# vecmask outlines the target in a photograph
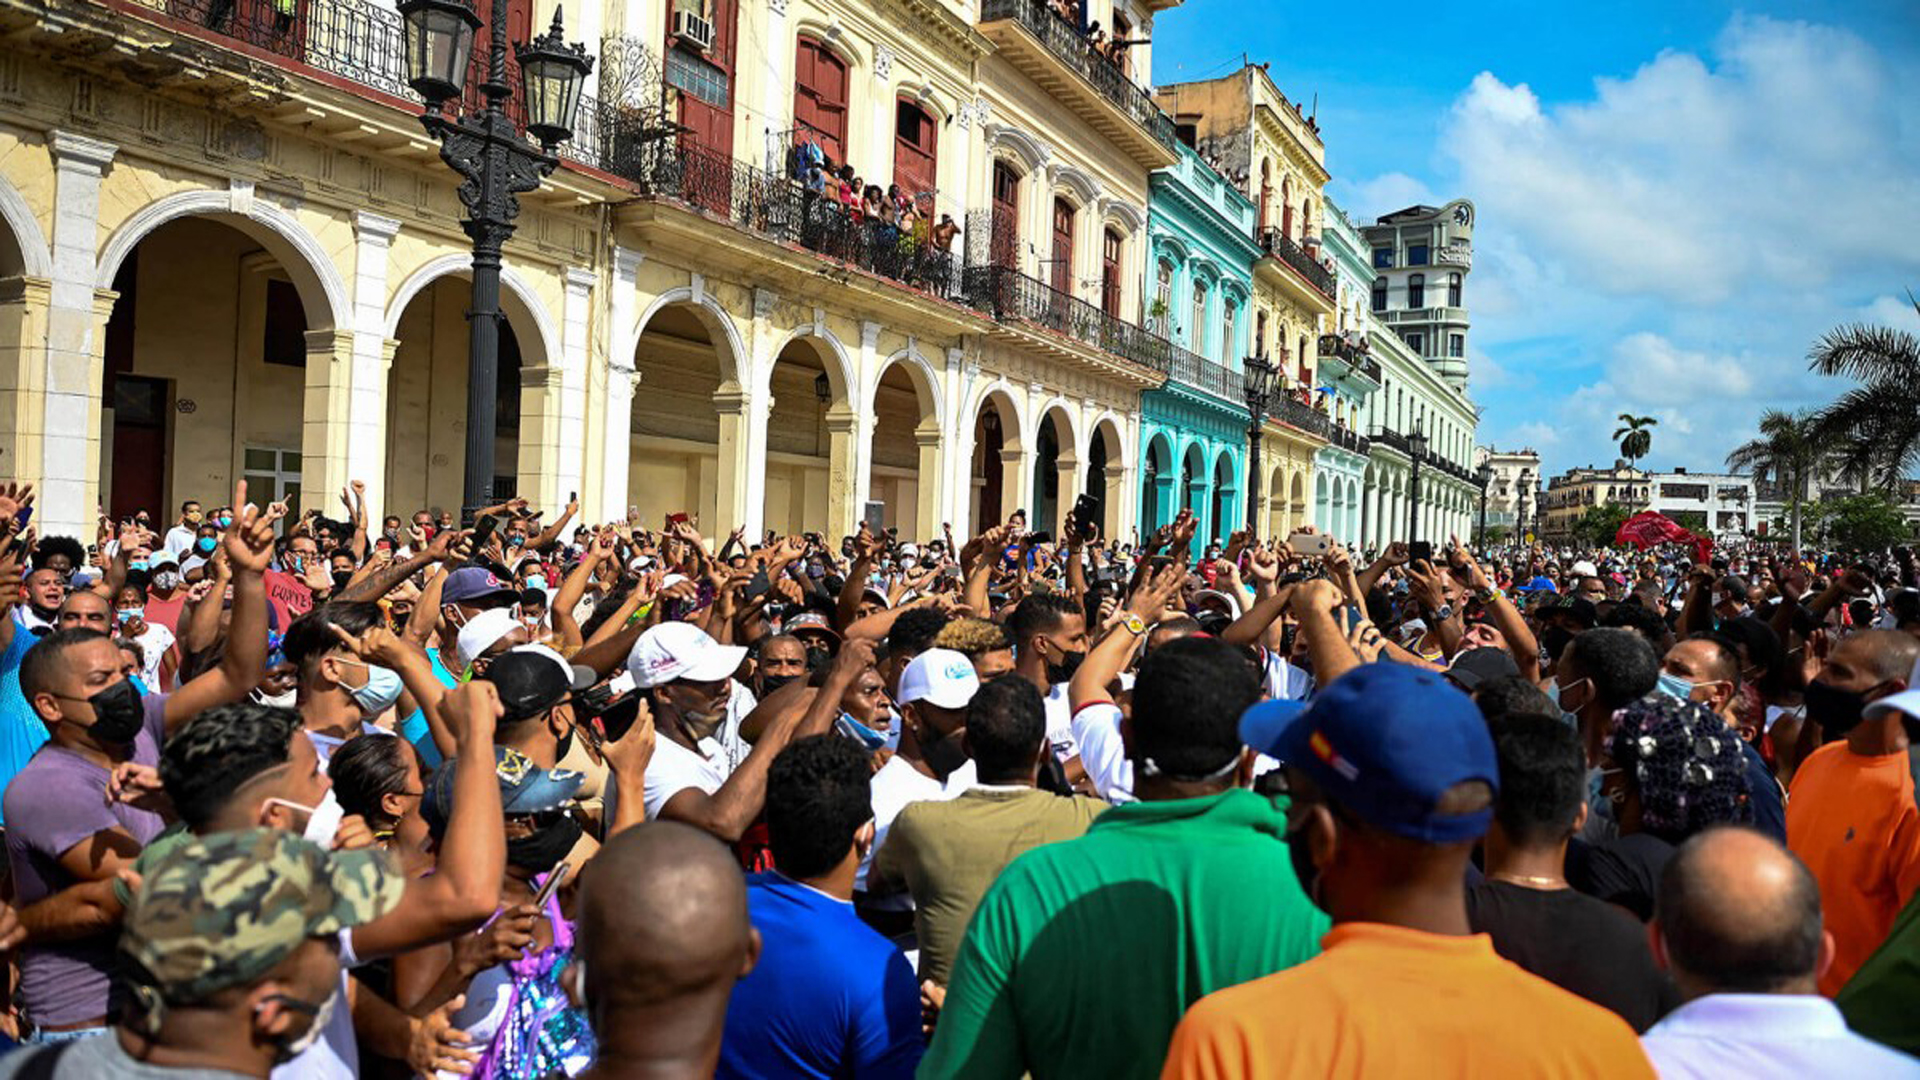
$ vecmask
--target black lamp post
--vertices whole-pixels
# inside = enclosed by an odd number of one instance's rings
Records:
[[[1516,536],[1522,543],[1526,543],[1528,508],[1534,497],[1533,476],[1529,469],[1523,469],[1519,477],[1516,493]]]
[[[1428,449],[1428,439],[1420,423],[1416,422],[1414,430],[1408,437],[1408,445],[1411,462],[1411,488],[1409,512],[1409,544],[1418,541],[1419,524],[1418,519],[1420,492],[1419,483],[1421,462]]]
[[[1488,491],[1494,470],[1489,461],[1483,461],[1475,472],[1480,486],[1479,532],[1478,544],[1484,549],[1487,542],[1487,513]]]
[[[420,119],[427,131],[441,142],[441,158],[464,179],[458,194],[468,214],[461,224],[473,243],[463,521],[470,522],[477,510],[491,504],[494,471],[501,255],[519,212],[517,193],[532,191],[559,165],[553,149],[571,138],[583,80],[593,65],[583,46],[563,43],[560,10],[546,34],[516,48],[516,60],[523,74],[526,129],[540,144],[537,148],[518,133],[504,106],[511,93],[507,70],[507,0],[493,0],[487,76],[479,87],[486,104],[475,114],[446,116],[447,103],[464,93],[478,15],[462,0],[399,0],[404,24],[408,83],[427,105]]]
[[[1257,504],[1254,498],[1262,472],[1261,457],[1261,440],[1263,424],[1278,368],[1260,355],[1244,359],[1244,392],[1250,414],[1247,525],[1254,537],[1260,535]]]

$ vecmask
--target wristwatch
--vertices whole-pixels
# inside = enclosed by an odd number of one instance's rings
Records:
[[[1449,603],[1444,603],[1432,613],[1433,621],[1437,623],[1447,621],[1452,618],[1454,611],[1453,606]]]
[[[1148,630],[1147,624],[1141,616],[1131,612],[1126,612],[1120,624],[1125,629],[1137,636],[1144,635]]]
[[[1473,590],[1473,598],[1483,605],[1491,603],[1493,599],[1504,595],[1500,590],[1490,587],[1483,587]]]

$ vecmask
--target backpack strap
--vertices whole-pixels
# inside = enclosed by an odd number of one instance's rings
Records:
[[[53,1080],[59,1062],[63,1055],[75,1045],[78,1040],[71,1040],[48,1047],[37,1048],[31,1051],[30,1056],[15,1074],[16,1080]]]

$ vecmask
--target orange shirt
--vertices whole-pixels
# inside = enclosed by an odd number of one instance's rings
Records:
[[[1287,970],[1210,994],[1190,1008],[1174,1033],[1161,1080],[1238,1080],[1242,1078],[1308,1077],[1649,1078],[1655,1075],[1631,1027],[1611,1012],[1531,974],[1495,953],[1488,935],[1440,935],[1381,923],[1339,923],[1322,939],[1323,955]]]
[[[1920,817],[1907,753],[1868,756],[1852,752],[1843,740],[1823,746],[1804,761],[1793,777],[1786,813],[1788,846],[1809,868],[1819,885],[1824,925],[1836,940],[1834,962],[1817,984],[1822,995],[1834,996],[1886,937],[1897,914],[1920,886]]]

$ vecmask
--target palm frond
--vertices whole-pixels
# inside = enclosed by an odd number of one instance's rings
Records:
[[[1888,327],[1857,323],[1845,325],[1830,331],[1817,340],[1808,355],[1810,370],[1826,375],[1846,376],[1868,381],[1920,379],[1920,338],[1909,332]]]

